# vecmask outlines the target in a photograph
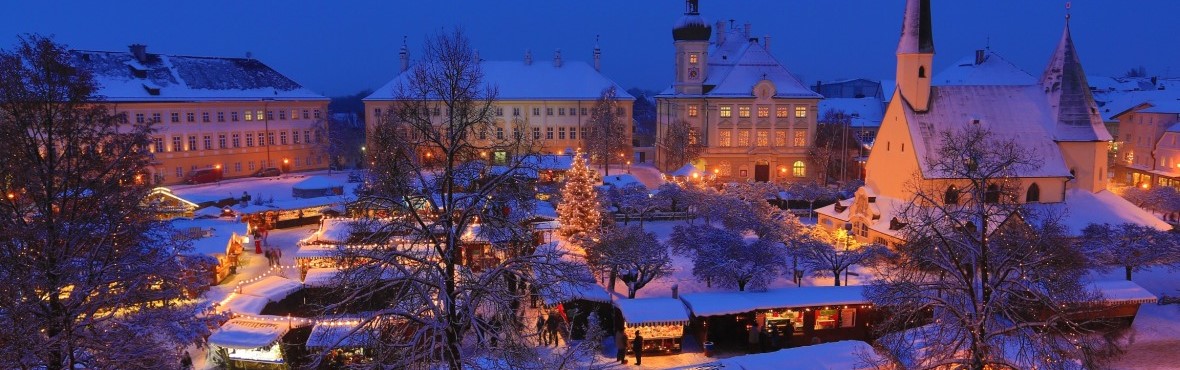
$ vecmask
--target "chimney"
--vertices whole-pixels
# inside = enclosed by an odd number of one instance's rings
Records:
[[[716,36],[716,43],[719,45],[724,44],[725,40],[726,31],[725,22],[723,21],[717,21],[715,26]]]
[[[601,68],[601,52],[598,41],[598,37],[596,34],[596,41],[595,46],[593,52],[593,57],[594,69],[600,72]]]
[[[975,65],[979,65],[983,63],[985,60],[985,50],[976,50],[975,53]]]
[[[822,86],[822,82],[821,80],[817,80],[814,91],[818,93],[820,92]]]
[[[531,66],[532,62],[532,57],[531,50],[527,49],[526,48],[526,52],[524,56],[524,64],[527,66]]]
[[[406,44],[406,36],[403,36],[403,44],[400,49],[399,53],[400,63],[400,67],[399,71],[404,72],[408,70],[409,66],[409,59],[408,48]]]
[[[678,284],[675,284],[671,286],[671,291],[672,299],[679,299],[678,294]]]
[[[143,63],[147,61],[146,49],[146,45],[140,44],[131,44],[129,47],[130,51],[139,62]]]
[[[482,60],[478,49],[473,49],[473,60],[477,63],[481,62]]]
[[[251,51],[247,51],[245,55],[246,59],[253,59],[253,56]]]
[[[748,40],[749,39],[751,34],[752,28],[752,24],[748,22],[747,21],[744,25],[744,38],[745,36]]]
[[[554,67],[560,68],[562,65],[561,49],[556,49],[554,55],[554,62],[553,60]]]
[[[768,51],[770,51],[770,46],[771,36],[767,34],[768,35],[764,35],[763,40],[764,48]]]

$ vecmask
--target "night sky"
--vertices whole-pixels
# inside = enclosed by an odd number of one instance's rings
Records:
[[[413,57],[428,35],[457,25],[467,30],[484,60],[517,60],[530,48],[537,59],[548,59],[560,47],[564,59],[590,61],[595,35],[601,35],[604,73],[625,87],[660,90],[672,82],[672,26],[684,11],[683,0],[503,1],[429,0],[388,2],[336,1],[34,1],[6,2],[0,9],[0,45],[6,48],[22,33],[51,34],[74,49],[123,50],[131,43],[147,43],[149,52],[207,56],[244,56],[246,51],[304,85],[327,96],[342,95],[378,87],[395,75],[402,38],[407,36]],[[806,83],[856,77],[893,79],[895,49],[905,0],[701,0],[701,14],[710,22],[733,19],[739,24],[751,22],[754,36],[770,35],[772,53]],[[934,0],[936,71],[986,45],[1038,77],[1059,37],[1064,23],[1065,1],[1029,0]],[[1180,28],[1173,16],[1180,13],[1180,0],[1082,0],[1073,2],[1073,35],[1088,74],[1120,76],[1132,67],[1145,66],[1151,75],[1180,76],[1180,51],[1175,40]]]

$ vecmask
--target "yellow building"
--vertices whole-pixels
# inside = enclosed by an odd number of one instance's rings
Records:
[[[183,56],[147,53],[145,45],[132,45],[129,52],[75,50],[71,52],[75,64],[91,71],[99,85],[97,94],[105,98],[116,112],[125,114],[130,123],[155,122],[156,131],[149,149],[154,155],[150,176],[161,184],[181,183],[196,170],[213,169],[226,178],[249,176],[262,168],[273,167],[286,172],[327,168],[324,131],[316,129],[324,124],[327,112],[328,99],[305,88],[256,59],[239,58]]]
[[[1143,102],[1114,116],[1117,121],[1123,136],[1121,141],[1122,145],[1114,169],[1116,182],[1140,187],[1161,186],[1180,187],[1180,124],[1180,102],[1173,99],[1150,99]]]
[[[683,149],[669,146],[663,140],[670,124],[686,121],[694,132],[693,136],[704,146],[704,152],[694,164],[726,181],[794,181],[812,176],[805,154],[815,135],[817,106],[822,96],[810,90],[770,54],[770,37],[759,38],[752,36],[750,23],[741,28],[721,22],[711,27],[700,14],[697,0],[687,0],[685,13],[673,30],[676,75],[674,85],[656,96],[658,114],[655,164],[663,171],[670,172],[682,167],[686,163],[671,163],[666,153]]]
[[[909,183],[916,175],[920,187],[948,193],[943,201],[955,203],[962,180],[947,177],[931,167],[930,152],[936,154],[942,133],[974,125],[982,126],[1001,138],[1014,140],[1044,163],[1041,167],[1022,170],[1017,176],[1023,195],[1019,201],[1035,204],[1063,217],[1062,222],[1075,236],[1089,223],[1115,223],[1132,222],[1165,229],[1169,226],[1107,190],[1107,151],[1111,140],[1093,99],[1066,22],[1064,33],[1041,78],[1033,84],[976,84],[930,85],[934,49],[929,0],[908,0],[897,56],[897,86],[867,162],[866,185],[856,192],[855,197],[817,210],[821,227],[849,229],[861,242],[895,243],[899,241],[906,220],[896,218],[901,208],[914,197]]]
[[[534,61],[531,52],[527,52],[521,61],[480,61],[485,84],[498,88],[495,105],[496,129],[486,134],[496,138],[508,138],[512,135],[526,136],[541,144],[541,152],[555,154],[586,147],[583,143],[589,129],[588,122],[597,100],[605,89],[612,87],[616,89],[617,112],[626,126],[626,143],[630,148],[633,123],[630,117],[635,99],[614,81],[601,74],[601,50],[596,46],[593,52],[593,67],[585,62],[564,60],[560,51],[555,52],[552,61]],[[401,67],[398,75],[364,99],[367,130],[372,130],[373,124],[382,120],[395,100],[395,88],[407,80],[410,63],[407,47],[403,45],[400,53]],[[620,156],[632,159],[632,149],[628,149]]]

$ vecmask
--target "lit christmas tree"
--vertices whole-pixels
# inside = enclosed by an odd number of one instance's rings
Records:
[[[566,173],[566,182],[562,190],[562,202],[557,208],[558,220],[561,225],[559,231],[561,235],[574,239],[598,228],[601,224],[601,214],[599,208],[599,203],[594,185],[593,173],[589,169],[580,150],[575,155],[571,169]]]

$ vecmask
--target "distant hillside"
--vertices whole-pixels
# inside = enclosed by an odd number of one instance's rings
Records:
[[[329,110],[335,113],[354,113],[363,118],[364,107],[361,100],[371,94],[372,90],[366,89],[352,95],[344,96],[330,97]]]

